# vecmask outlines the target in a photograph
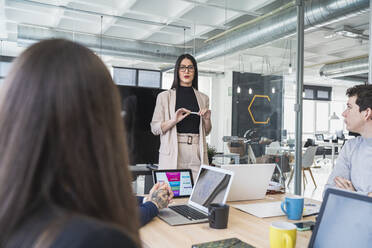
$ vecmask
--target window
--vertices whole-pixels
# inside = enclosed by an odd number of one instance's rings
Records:
[[[328,131],[329,115],[329,103],[327,102],[317,102],[316,107],[316,132],[326,132]]]
[[[284,117],[283,115],[284,123],[284,129],[288,130],[289,133],[294,133],[295,131],[295,120],[296,120],[294,108],[295,101],[294,99],[284,98]]]
[[[331,114],[335,113],[336,115],[339,119],[330,120],[330,132],[333,133],[338,130],[343,130],[344,124],[342,114],[346,107],[345,103],[341,102],[331,102],[331,106],[330,104],[331,109],[330,114]]]
[[[314,132],[314,101],[306,100],[304,100],[303,103],[303,132]]]
[[[113,67],[113,79],[116,84],[121,85],[135,86],[136,84],[136,70],[134,69],[130,69]]]
[[[303,98],[309,100],[316,100],[331,101],[331,97],[332,87],[317,86],[309,85],[304,85],[304,93]]]
[[[160,81],[161,73],[162,72],[156,71],[151,71],[143,70],[139,70],[138,73],[138,86],[146,87],[159,88],[160,88],[160,84],[161,80]]]
[[[160,71],[146,70],[128,68],[114,67],[113,68],[113,79],[115,83],[119,85],[136,86],[156,88],[160,88],[161,86],[161,76],[162,76]]]

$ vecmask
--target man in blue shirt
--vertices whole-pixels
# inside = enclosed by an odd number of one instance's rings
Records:
[[[139,206],[139,210],[140,220],[141,226],[143,226],[152,220],[156,216],[158,215],[160,209],[166,208],[174,196],[169,184],[161,182],[163,183],[156,183],[152,188],[149,193],[148,197],[137,197],[137,201]]]
[[[342,114],[345,120],[346,127],[348,131],[359,133],[361,136],[355,138],[347,141],[340,152],[335,167],[332,172],[325,187],[326,190],[329,187],[333,187],[356,192],[367,195],[372,197],[372,85],[357,85],[347,90],[346,94],[348,97],[347,108]]]

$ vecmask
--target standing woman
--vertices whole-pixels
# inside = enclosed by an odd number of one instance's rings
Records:
[[[170,90],[163,92],[158,95],[156,104],[151,124],[151,128],[154,135],[160,135],[159,164],[159,169],[191,169],[195,180],[201,164],[208,164],[206,137],[211,131],[211,112],[209,109],[209,100],[208,96],[198,91],[198,73],[197,64],[193,56],[186,54],[182,54],[176,61],[174,72],[174,80]]]
[[[17,58],[0,91],[0,248],[47,248],[69,248],[140,247],[138,230],[139,226],[136,207],[136,200],[132,194],[124,132],[120,111],[120,96],[105,65],[92,51],[76,43],[60,39],[54,39],[40,42],[31,46]]]

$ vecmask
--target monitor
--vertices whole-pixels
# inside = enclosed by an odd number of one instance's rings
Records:
[[[143,164],[158,164],[160,141],[159,136],[152,135],[150,124],[156,103],[157,94],[165,90],[157,88],[150,88],[118,85],[118,86],[122,100],[122,114],[125,126],[129,159],[130,165]]]
[[[372,197],[371,197],[348,191],[329,188],[326,192],[324,198],[319,214],[316,225],[311,238],[309,246],[310,248],[325,247],[353,247],[364,248],[371,247],[372,241]]]
[[[316,141],[324,141],[324,135],[322,134],[315,134]]]

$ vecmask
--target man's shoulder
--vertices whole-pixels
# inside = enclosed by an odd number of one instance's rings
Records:
[[[350,148],[354,147],[358,144],[362,142],[362,137],[360,136],[353,138],[346,141],[345,144],[346,147],[350,147]]]

